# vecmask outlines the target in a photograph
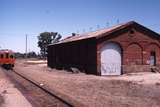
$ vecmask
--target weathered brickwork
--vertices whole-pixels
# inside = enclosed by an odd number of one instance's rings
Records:
[[[100,48],[108,42],[114,42],[120,45],[120,46],[122,50],[122,71],[123,73],[141,71],[149,71],[150,66],[146,66],[149,65],[150,65],[150,57],[152,52],[155,52],[156,58],[156,64],[157,66],[160,65],[160,39],[157,38],[152,35],[151,35],[147,32],[142,31],[133,27],[131,27],[125,31],[121,31],[121,33],[119,33],[113,34],[113,38],[104,37],[104,38],[99,40],[97,48],[97,50],[100,50]],[[97,51],[97,59],[98,65],[99,63],[97,70],[98,68],[99,74],[100,72],[100,55],[99,51]],[[139,66],[136,66],[137,65]]]
[[[106,43],[113,42],[119,45],[121,49],[121,53],[122,65],[122,74],[124,73],[137,72],[147,71],[151,71],[151,61],[154,66],[160,66],[160,35],[141,25],[135,22],[132,21],[122,25],[119,25],[108,30],[102,30],[94,32],[91,32],[87,34],[83,35],[71,36],[59,43],[48,46],[48,66],[52,67],[53,68],[63,68],[61,69],[69,68],[73,67],[78,68],[82,71],[87,72],[85,73],[92,74],[101,75],[101,53],[100,51],[105,44],[106,46]],[[150,56],[154,56],[154,63],[151,57],[152,57]]]

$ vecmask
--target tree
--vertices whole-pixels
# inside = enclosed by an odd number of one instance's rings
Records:
[[[30,52],[26,55],[30,58],[36,58],[37,56],[37,54],[33,51]]]
[[[49,44],[58,42],[61,38],[62,36],[56,32],[42,32],[44,33],[40,33],[40,35],[38,37],[38,47],[40,47],[40,52],[42,56],[42,57],[46,57],[47,51],[47,47]]]

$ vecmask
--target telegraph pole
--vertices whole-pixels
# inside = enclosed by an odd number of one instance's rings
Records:
[[[26,55],[25,56],[27,60],[27,43],[28,35],[26,33],[26,47],[25,51]]]
[[[117,24],[119,24],[119,19],[117,19]]]

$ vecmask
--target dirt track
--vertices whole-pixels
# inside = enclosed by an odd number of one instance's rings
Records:
[[[5,75],[4,71],[0,68],[0,107],[32,107],[32,106],[26,99],[22,94],[14,85],[10,79]]]
[[[52,90],[55,90],[65,95],[66,95],[75,100],[82,103],[87,106],[94,107],[160,107],[160,78],[160,74],[148,73],[140,73],[127,75],[112,77],[102,77],[91,75],[86,75],[81,73],[79,74],[75,74],[69,73],[64,71],[52,70],[46,67],[46,65],[42,64],[35,65],[29,64],[24,64],[24,61],[20,60],[22,61],[18,61],[15,67],[16,70],[24,75],[29,78],[44,84],[44,85],[48,87]]]
[[[35,85],[37,84],[32,83],[19,75],[18,75],[13,71],[8,71],[10,72],[6,72],[7,77],[9,77],[12,82],[13,84],[14,82],[15,87],[21,91],[21,92],[25,97],[32,105],[34,107],[71,107],[65,104],[61,101],[59,100],[55,97],[51,95],[47,92],[46,92],[37,86]]]

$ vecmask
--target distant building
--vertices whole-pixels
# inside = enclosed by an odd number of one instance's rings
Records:
[[[99,30],[94,32],[86,33],[69,37],[55,44],[52,44],[48,46],[48,66],[52,68],[67,68],[74,67],[79,69],[89,74],[104,75],[120,75],[124,73],[134,72],[149,71],[151,66],[156,66],[160,65],[160,35],[157,33],[133,21],[130,22],[122,24],[120,24],[116,26],[106,29]]]

